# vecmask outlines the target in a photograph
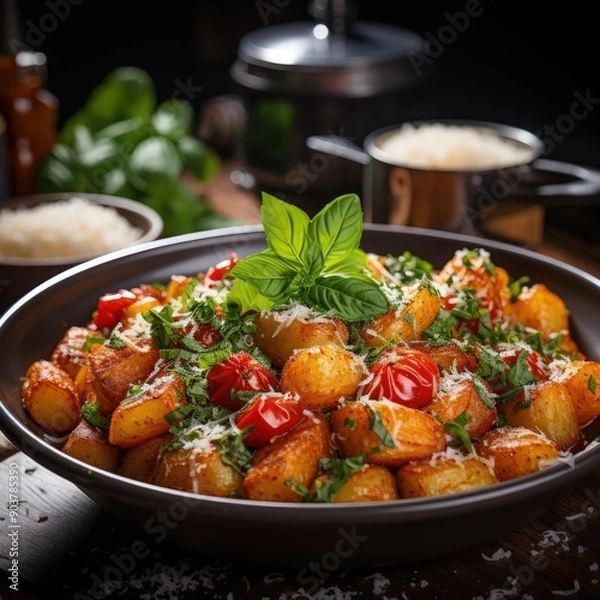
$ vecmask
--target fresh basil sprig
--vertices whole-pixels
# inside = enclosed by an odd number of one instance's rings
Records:
[[[263,192],[261,212],[268,248],[243,259],[230,271],[235,281],[228,295],[228,307],[236,312],[243,313],[250,310],[272,309],[295,300],[329,314],[336,315],[349,322],[366,320],[386,312],[391,306],[380,285],[367,274],[366,253],[359,248],[362,235],[363,215],[359,197],[355,194],[348,194],[337,197],[320,210],[312,219],[301,208]]]

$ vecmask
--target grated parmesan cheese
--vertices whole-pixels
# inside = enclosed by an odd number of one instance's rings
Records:
[[[82,197],[73,197],[68,200],[44,203],[31,207],[6,208],[0,211],[0,258],[53,258],[74,257],[98,255],[125,247],[140,238],[142,234],[141,230],[135,227],[114,208],[94,203]]]

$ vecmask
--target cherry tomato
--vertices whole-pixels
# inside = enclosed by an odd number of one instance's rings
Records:
[[[437,392],[440,376],[439,370],[435,361],[426,353],[417,349],[400,347],[384,353],[378,362],[371,367],[372,378],[365,387],[364,394],[371,399],[379,400],[384,398],[397,403],[414,408],[418,408],[431,401]]]
[[[108,329],[112,329],[116,326],[120,319],[124,309],[137,300],[139,296],[132,291],[126,289],[122,289],[117,292],[105,294],[98,299],[96,311],[91,322],[100,330]]]
[[[236,425],[241,430],[252,427],[244,436],[244,442],[250,447],[260,447],[266,445],[275,437],[283,434],[290,430],[302,420],[304,416],[302,405],[299,401],[278,393],[262,394],[250,403],[245,409],[241,411],[237,419]]]
[[[246,403],[235,395],[236,392],[250,391],[267,392],[276,389],[278,381],[274,374],[256,359],[246,352],[239,352],[232,355],[224,361],[213,366],[209,371],[206,378],[207,380],[209,397],[212,404],[224,407],[234,411],[239,409]]]
[[[113,329],[121,319],[126,308],[141,298],[150,297],[161,299],[161,292],[149,285],[144,285],[130,289],[121,289],[115,293],[109,293],[105,294],[98,299],[96,310],[92,319],[92,324],[96,326],[99,330]]]
[[[217,283],[221,282],[223,278],[240,260],[240,259],[236,253],[231,253],[230,258],[220,262],[216,265],[209,268],[204,275],[203,280],[203,284],[209,287],[214,287]]]

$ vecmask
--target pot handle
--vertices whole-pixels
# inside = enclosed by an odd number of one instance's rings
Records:
[[[306,145],[309,149],[364,165],[367,165],[370,161],[369,155],[358,146],[342,136],[330,135],[316,135],[307,137]]]
[[[562,161],[546,159],[536,159],[530,166],[530,173],[538,171],[571,177],[574,181],[559,183],[520,185],[513,191],[511,195],[522,197],[527,200],[535,201],[547,206],[566,205],[565,197],[569,197],[568,205],[589,205],[598,203],[598,198],[592,198],[600,194],[600,170],[586,166]]]

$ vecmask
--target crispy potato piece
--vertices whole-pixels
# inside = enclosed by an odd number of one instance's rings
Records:
[[[355,354],[337,345],[326,345],[300,349],[286,361],[281,372],[280,388],[283,393],[290,393],[297,396],[304,407],[308,409],[329,409],[334,407],[342,398],[354,396],[357,392],[360,384],[367,374],[366,366]]]
[[[51,354],[50,361],[54,363],[70,375],[73,380],[75,380],[80,369],[85,363],[88,352],[85,348],[86,341],[91,337],[98,337],[98,332],[86,327],[81,327],[73,326],[67,330]]]
[[[100,406],[103,414],[110,414],[126,396],[131,386],[139,384],[150,375],[158,358],[158,351],[148,340],[141,351],[128,346],[119,349],[97,344],[92,346],[87,356],[87,363]]]
[[[395,500],[399,498],[395,477],[389,469],[383,466],[366,464],[363,469],[350,475],[348,479],[336,493],[333,498],[333,502],[339,503],[352,502],[361,502]],[[327,481],[327,475],[323,480]]]
[[[393,468],[398,467],[411,461],[428,458],[435,452],[444,450],[446,446],[444,427],[430,415],[422,410],[411,408],[385,400],[380,401],[352,402],[333,410],[331,417],[332,427],[340,454],[345,457],[355,456],[365,453],[368,463]]]
[[[318,462],[322,459],[331,457],[331,432],[327,422],[322,414],[316,413],[306,417],[294,428],[269,444],[258,449],[244,480],[243,486],[246,497],[250,499],[285,502],[298,502],[302,499],[286,482],[293,480],[310,489],[318,474]]]
[[[240,497],[243,493],[242,483],[244,477],[231,466],[223,462],[220,450],[209,442],[207,446],[189,449],[168,450],[160,456],[153,484],[179,490],[212,496],[225,497]]]
[[[559,457],[560,451],[556,443],[540,433],[521,426],[505,426],[488,431],[479,442],[474,445],[478,455],[492,460],[494,472],[499,481],[506,481],[536,472],[542,469],[545,461],[550,461]]]
[[[456,419],[464,413],[469,414],[470,420],[464,427],[471,438],[478,438],[494,426],[497,421],[497,414],[496,409],[489,406],[483,401],[471,379],[464,379],[455,381],[450,385],[442,387],[434,399],[421,408],[445,424]]]
[[[170,433],[150,439],[138,445],[126,449],[123,454],[119,471],[123,476],[140,481],[147,482],[152,482],[154,477],[161,454],[163,450],[173,437]]]
[[[117,446],[112,445],[109,441],[105,433],[90,424],[86,420],[82,419],[69,435],[61,448],[64,453],[85,463],[116,474],[119,466],[122,450]]]
[[[548,381],[529,387],[527,397],[522,393],[504,405],[503,409],[509,425],[526,427],[531,430],[541,432],[556,443],[561,450],[566,450],[577,444],[581,437],[577,414],[572,400],[566,387],[563,383]]]
[[[396,476],[400,498],[440,496],[489,486],[499,482],[485,461],[475,456],[469,455],[459,455],[455,456],[441,455],[432,459],[409,463],[398,470]]]
[[[347,325],[338,318],[331,319],[305,320],[294,316],[288,311],[281,312],[258,313],[255,318],[256,329],[253,337],[255,345],[260,349],[272,360],[274,365],[281,368],[296,349],[332,344],[344,347],[349,341],[349,331]]]
[[[477,370],[479,366],[478,360],[474,353],[469,353],[460,349],[455,343],[449,343],[437,346],[433,346],[421,341],[409,342],[409,347],[413,347],[426,353],[431,356],[441,370],[446,371],[458,372],[469,371],[473,372]]]
[[[600,363],[592,361],[574,361],[558,379],[567,389],[574,405],[580,427],[585,426],[600,415]]]
[[[475,288],[478,298],[485,301],[484,303],[497,307],[502,313],[510,303],[511,293],[508,287],[510,280],[508,272],[503,268],[496,265],[491,270],[485,256],[473,256],[465,255],[463,251],[459,249],[436,275],[436,280],[443,284],[450,282],[450,287],[456,289]]]
[[[584,358],[570,334],[569,325],[570,312],[562,298],[552,291],[545,284],[538,283],[524,289],[517,300],[506,307],[505,313],[517,321],[541,332],[546,341],[554,334],[563,334],[563,339],[561,346],[567,352]]]
[[[109,441],[126,449],[168,432],[170,426],[165,417],[177,408],[187,403],[185,385],[182,379],[173,372],[165,376],[157,378],[142,387],[139,393],[124,400],[117,406],[112,415],[109,430]]]
[[[428,287],[424,286],[416,289],[411,299],[399,308],[393,308],[386,313],[363,325],[360,329],[360,335],[368,347],[374,347],[379,346],[389,341],[400,342],[408,342],[419,339],[424,330],[428,328],[435,320],[441,307],[441,298]]]
[[[47,360],[39,360],[32,363],[27,370],[21,391],[25,407],[35,422],[51,433],[61,434],[72,431],[80,420],[81,403],[74,383],[71,377],[57,365]]]

